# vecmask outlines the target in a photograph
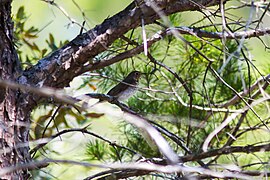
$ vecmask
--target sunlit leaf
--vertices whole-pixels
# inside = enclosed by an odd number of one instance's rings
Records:
[[[99,118],[105,115],[103,114],[105,113],[86,113],[85,115],[86,117],[95,118]]]
[[[21,19],[25,18],[24,6],[22,6],[18,9],[16,17],[17,19]]]

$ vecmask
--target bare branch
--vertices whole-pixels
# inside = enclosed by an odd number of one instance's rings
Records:
[[[248,38],[264,36],[270,34],[270,28],[260,29],[250,30],[246,31],[229,33],[215,32],[211,32],[203,30],[197,28],[183,27],[174,27],[176,28],[171,28],[166,31],[170,31],[173,29],[178,32],[182,34],[187,34],[194,35],[198,37],[204,38],[221,39],[225,38],[228,39],[239,39],[243,38],[248,39]]]
[[[2,175],[13,172],[14,171],[20,169],[34,169],[38,167],[46,165],[49,163],[55,163],[70,164],[82,166],[87,167],[94,167],[110,169],[125,170],[139,170],[151,172],[157,172],[169,174],[174,173],[179,173],[183,172],[192,173],[196,173],[201,174],[208,175],[212,177],[223,178],[233,178],[248,179],[252,179],[252,177],[241,173],[223,172],[214,171],[209,169],[194,167],[185,166],[179,165],[170,165],[164,166],[151,163],[144,163],[146,162],[140,163],[125,163],[117,164],[117,163],[109,165],[107,164],[94,164],[69,160],[60,160],[46,159],[46,160],[19,165],[7,168],[0,170],[0,175]]]
[[[246,146],[236,146],[226,147],[219,149],[208,150],[207,152],[203,152],[198,154],[184,156],[180,159],[184,162],[192,161],[200,159],[199,160],[205,159],[210,157],[214,157],[219,155],[223,155],[235,153],[247,153],[262,152],[266,152],[270,151],[270,144],[263,144],[265,145],[254,146],[250,145]]]
[[[67,96],[62,92],[58,90],[56,90],[52,88],[47,87],[37,88],[30,86],[28,86],[5,80],[0,79],[0,86],[5,87],[7,87],[13,89],[19,89],[23,91],[27,91],[38,95],[44,97],[50,97],[63,103],[69,104],[71,105],[75,105],[78,101],[68,96]]]
[[[110,145],[118,147],[129,151],[135,154],[139,155],[138,153],[131,149],[124,146],[118,145],[118,144],[107,139],[101,136],[86,129],[88,127],[83,127],[85,128],[75,128],[63,130],[60,132],[48,138],[46,138],[46,142],[43,142],[41,143],[31,150],[30,149],[30,154],[32,154],[34,153],[41,148],[45,146],[49,142],[55,138],[67,133],[74,132],[80,132],[84,134],[88,134],[102,140]]]
[[[250,88],[239,93],[238,94],[242,97],[243,97],[250,94],[253,91],[259,87],[261,83],[265,82],[263,89],[267,88],[269,86],[270,74],[267,75],[257,80]],[[222,104],[216,104],[216,106],[221,107],[227,107],[234,104],[238,101],[239,101],[239,96],[235,95],[235,96],[226,102]]]
[[[211,140],[223,129],[233,120],[241,113],[234,113],[232,114],[228,117],[216,128],[215,129],[213,132],[211,132],[205,140],[203,144],[203,148],[202,146],[203,151],[207,151],[207,149],[209,145]],[[252,107],[265,101],[268,101],[270,98],[270,97],[266,98],[260,98],[260,99],[255,101],[250,105],[244,107],[243,109],[246,111],[247,111],[252,108]],[[269,131],[269,129],[267,125],[263,122],[262,123],[264,124],[268,131]]]

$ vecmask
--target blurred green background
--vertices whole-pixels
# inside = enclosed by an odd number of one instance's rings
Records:
[[[49,33],[53,33],[57,40],[71,40],[76,37],[79,33],[81,28],[75,24],[71,24],[71,22],[60,10],[53,6],[41,0],[14,0],[12,10],[14,15],[20,6],[24,6],[26,11],[29,15],[28,19],[27,26],[33,26],[37,27],[42,30],[38,33],[39,37],[37,44],[45,46],[45,38],[47,38]],[[82,10],[87,18],[89,24],[85,26],[88,29],[92,28],[96,25],[101,23],[104,19],[115,14],[126,7],[132,0],[54,0],[55,3],[71,18],[80,24],[82,24],[84,20],[82,14]]]

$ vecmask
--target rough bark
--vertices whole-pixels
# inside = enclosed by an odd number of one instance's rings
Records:
[[[30,108],[24,108],[27,107],[27,98],[18,91],[15,91],[8,88],[0,88],[0,150],[2,151],[0,154],[0,168],[9,167],[27,162],[29,157],[28,134]],[[20,65],[16,51],[14,47],[13,40],[13,25],[10,14],[11,14],[11,5],[9,1],[5,3],[1,3],[0,8],[0,75],[1,79],[6,80],[15,81],[21,72]],[[19,170],[11,174],[7,174],[6,176],[0,178],[13,179],[24,179],[28,176],[26,171]]]

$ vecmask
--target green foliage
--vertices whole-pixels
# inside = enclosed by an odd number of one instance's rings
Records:
[[[104,161],[104,157],[108,154],[107,153],[106,149],[108,148],[107,144],[105,144],[105,143],[98,140],[94,140],[96,141],[90,141],[87,145],[87,149],[86,153],[88,158],[90,159],[88,160],[100,160]]]
[[[37,139],[51,136],[57,132],[56,128],[61,127],[69,128],[71,127],[67,120],[71,120],[72,119],[79,124],[83,125],[86,121],[87,117],[81,114],[79,114],[77,110],[68,106],[62,106],[59,108],[51,108],[47,107],[47,109],[51,109],[46,113],[47,114],[41,115],[35,120],[35,126],[31,129],[33,130],[35,139]]]
[[[181,14],[179,13],[174,13],[176,14],[171,14],[169,17],[168,15],[169,21],[170,22],[172,27],[176,27],[181,25],[183,21],[182,18]]]
[[[189,137],[189,148],[195,152],[201,152],[202,140],[220,124],[224,117],[223,115],[217,114],[209,117],[207,122],[203,121],[210,114],[205,111],[195,109],[189,110],[190,98],[180,82],[167,70],[160,66],[150,62],[142,54],[98,71],[97,72],[109,78],[101,80],[97,83],[97,90],[100,92],[106,92],[114,85],[119,82],[113,80],[120,80],[134,69],[147,73],[149,73],[155,68],[157,69],[154,74],[146,74],[140,82],[140,87],[146,87],[155,91],[140,89],[136,96],[128,100],[128,106],[137,112],[146,116],[155,121],[173,133],[184,139]],[[209,41],[200,39],[193,36],[184,36],[185,39],[194,46],[197,50],[190,47],[185,43],[170,36],[150,47],[149,51],[156,60],[165,64],[179,75],[188,86],[192,92],[192,104],[203,107],[210,107],[212,103],[221,103],[227,101],[235,95],[231,90],[215,77],[208,67],[210,62],[203,57],[198,51],[199,51],[211,60],[211,65],[220,75],[222,79],[238,92],[244,89],[243,83],[247,86],[252,77],[247,73],[248,67],[245,62],[240,60],[244,59],[241,54],[232,57],[228,63],[223,67],[224,62],[223,57],[227,58],[237,50],[238,44],[233,40],[227,40],[225,45],[227,50],[223,52],[224,44],[219,40]],[[121,131],[126,135],[120,139],[123,145],[128,147],[137,151],[146,157],[159,157],[158,152],[152,149],[144,139],[132,126],[122,125]],[[219,139],[214,139],[211,148],[221,147],[229,137],[225,131],[231,131],[232,127],[229,127],[219,134]],[[117,51],[107,56],[107,58],[116,55],[124,49],[131,49],[131,45],[127,46],[122,40],[118,40],[110,48]],[[126,33],[128,38],[135,39],[138,43],[142,43],[141,37],[138,31]],[[172,141],[167,139],[178,153],[186,153],[176,146]],[[172,92],[173,89],[182,99],[187,105],[185,107]],[[230,108],[241,108],[244,104],[240,103]],[[190,128],[191,132],[188,137],[189,124],[193,124]],[[148,27],[148,29],[156,27],[156,25]],[[180,17],[176,16],[176,20]]]
[[[123,148],[115,145],[113,142],[109,144],[103,141],[96,139],[89,142],[88,143],[86,149],[86,153],[88,160],[92,161],[93,160],[105,161],[114,162],[120,161],[121,162],[129,160],[130,161],[133,156],[133,154],[126,149]]]
[[[69,42],[67,41],[60,41],[59,44],[56,43],[53,34],[49,34],[49,38],[46,42],[50,49],[39,46],[36,42],[40,39],[38,35],[41,30],[36,27],[32,26],[31,27],[27,27],[28,17],[25,11],[24,6],[21,6],[13,17],[14,25],[14,32],[15,42],[17,49],[18,54],[24,68],[26,68],[30,67],[34,64],[38,62],[36,61],[48,55],[51,52],[57,49],[67,43]]]

